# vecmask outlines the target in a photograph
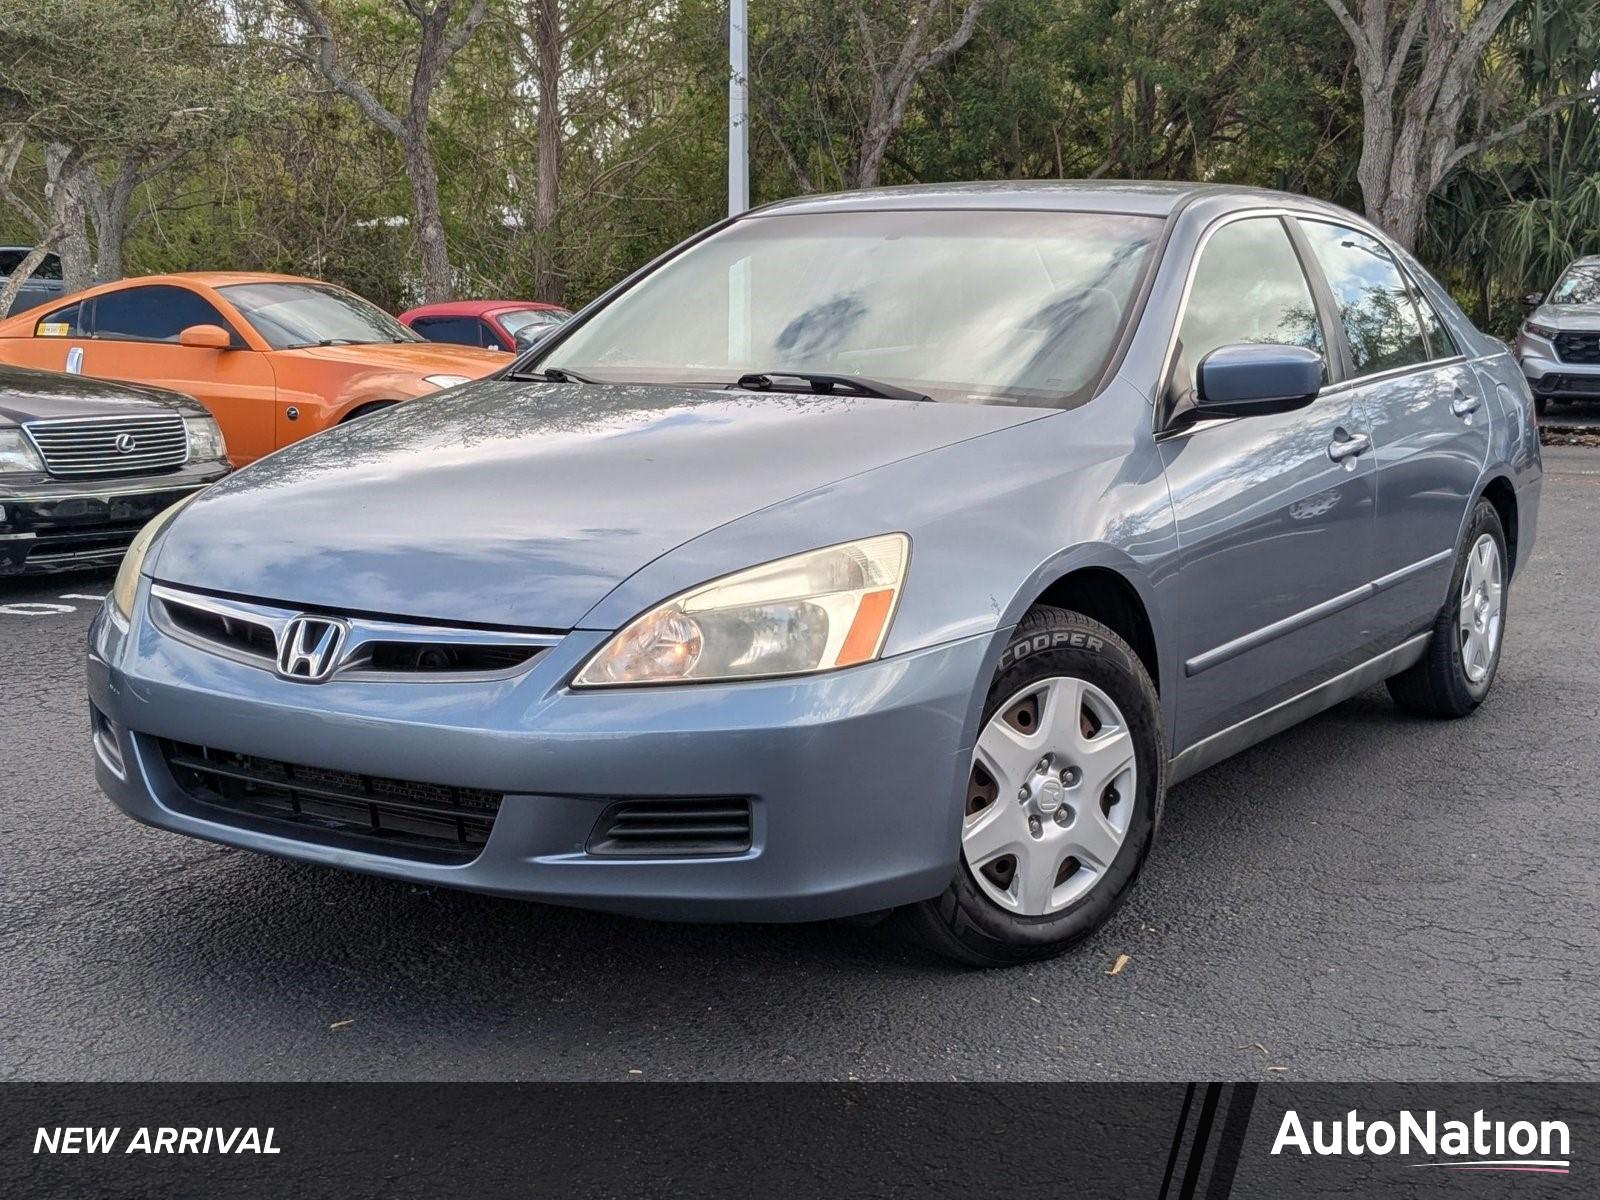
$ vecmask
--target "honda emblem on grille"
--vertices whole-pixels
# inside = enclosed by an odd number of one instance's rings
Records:
[[[134,436],[128,433],[123,433],[116,437],[114,445],[119,454],[128,454],[137,448],[137,442]]]
[[[348,629],[346,623],[334,618],[301,615],[290,620],[278,637],[276,668],[279,677],[308,682],[322,682],[331,676],[339,662]]]

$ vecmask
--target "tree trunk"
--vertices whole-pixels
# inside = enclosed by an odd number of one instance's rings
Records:
[[[133,194],[140,181],[139,164],[126,159],[118,163],[117,174],[110,187],[100,189],[98,199],[91,206],[91,218],[94,225],[96,245],[94,273],[96,283],[114,282],[124,276],[124,252],[129,226]]]
[[[538,102],[537,133],[537,187],[533,225],[535,236],[535,299],[556,305],[563,302],[565,277],[557,262],[561,196],[560,179],[563,134],[561,81],[564,40],[560,0],[537,0],[535,31]]]
[[[53,142],[45,151],[46,172],[45,195],[53,224],[57,229],[55,247],[62,264],[64,291],[71,292],[82,290],[93,282],[92,260],[86,230],[86,214],[82,194],[82,174],[90,169],[83,164],[79,155],[63,144]]]
[[[439,196],[439,183],[429,141],[424,131],[410,130],[403,143],[405,166],[413,197],[415,232],[420,259],[424,300],[427,304],[454,299],[454,285]]]
[[[9,314],[11,306],[15,301],[22,288],[32,276],[39,265],[50,251],[49,242],[44,239],[40,239],[14,270],[0,284],[0,319]]]

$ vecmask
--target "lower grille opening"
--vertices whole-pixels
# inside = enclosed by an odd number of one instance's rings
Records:
[[[667,857],[725,855],[749,852],[752,844],[751,806],[749,799],[676,799],[668,800],[629,800],[611,804],[603,813],[590,836],[586,850],[590,855],[629,857]]]
[[[484,790],[393,779],[314,767],[180,742],[161,741],[162,752],[175,780],[188,798],[206,807],[293,828],[288,834],[308,840],[354,842],[379,852],[434,861],[473,859],[487,840],[503,795]]]

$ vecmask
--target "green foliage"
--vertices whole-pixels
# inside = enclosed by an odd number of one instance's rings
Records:
[[[128,145],[181,147],[187,156],[140,186],[125,268],[130,272],[227,267],[273,269],[333,278],[395,308],[415,301],[418,270],[408,220],[411,200],[398,145],[305,67],[303,36],[276,0],[35,0],[0,7],[0,123],[31,126],[23,176],[38,190],[40,144],[74,140],[109,158]],[[1347,42],[1325,5],[1305,0],[994,0],[967,46],[921,77],[883,167],[884,183],[1096,175],[1223,180],[1306,192],[1357,208],[1361,113]],[[550,250],[575,304],[722,214],[725,201],[726,9],[722,0],[565,0],[560,212],[546,231],[535,233],[539,110],[529,54],[537,0],[491,0],[491,16],[450,65],[429,117],[451,253],[462,295],[531,295],[541,248]],[[1600,248],[1600,136],[1589,108],[1534,125],[1460,171],[1437,198],[1422,253],[1481,315],[1515,316],[1508,299],[1546,286],[1567,256]],[[752,192],[756,202],[844,186],[869,105],[867,55],[892,53],[910,1],[856,0],[753,0]],[[1600,0],[1524,0],[1481,76],[1485,99],[1528,106],[1556,85],[1582,84],[1600,45]],[[325,0],[347,52],[340,61],[394,111],[402,111],[415,57],[415,21],[398,0]],[[0,208],[0,238],[26,237],[26,229]],[[963,6],[950,2],[936,16],[946,34]]]

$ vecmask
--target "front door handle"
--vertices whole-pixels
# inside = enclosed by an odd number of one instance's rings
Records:
[[[1329,458],[1337,463],[1364,453],[1371,447],[1371,439],[1366,433],[1337,437],[1329,445],[1327,451]]]
[[[1457,417],[1464,417],[1476,411],[1481,405],[1481,399],[1476,395],[1470,394],[1458,387],[1455,391],[1451,404],[1451,410]]]

